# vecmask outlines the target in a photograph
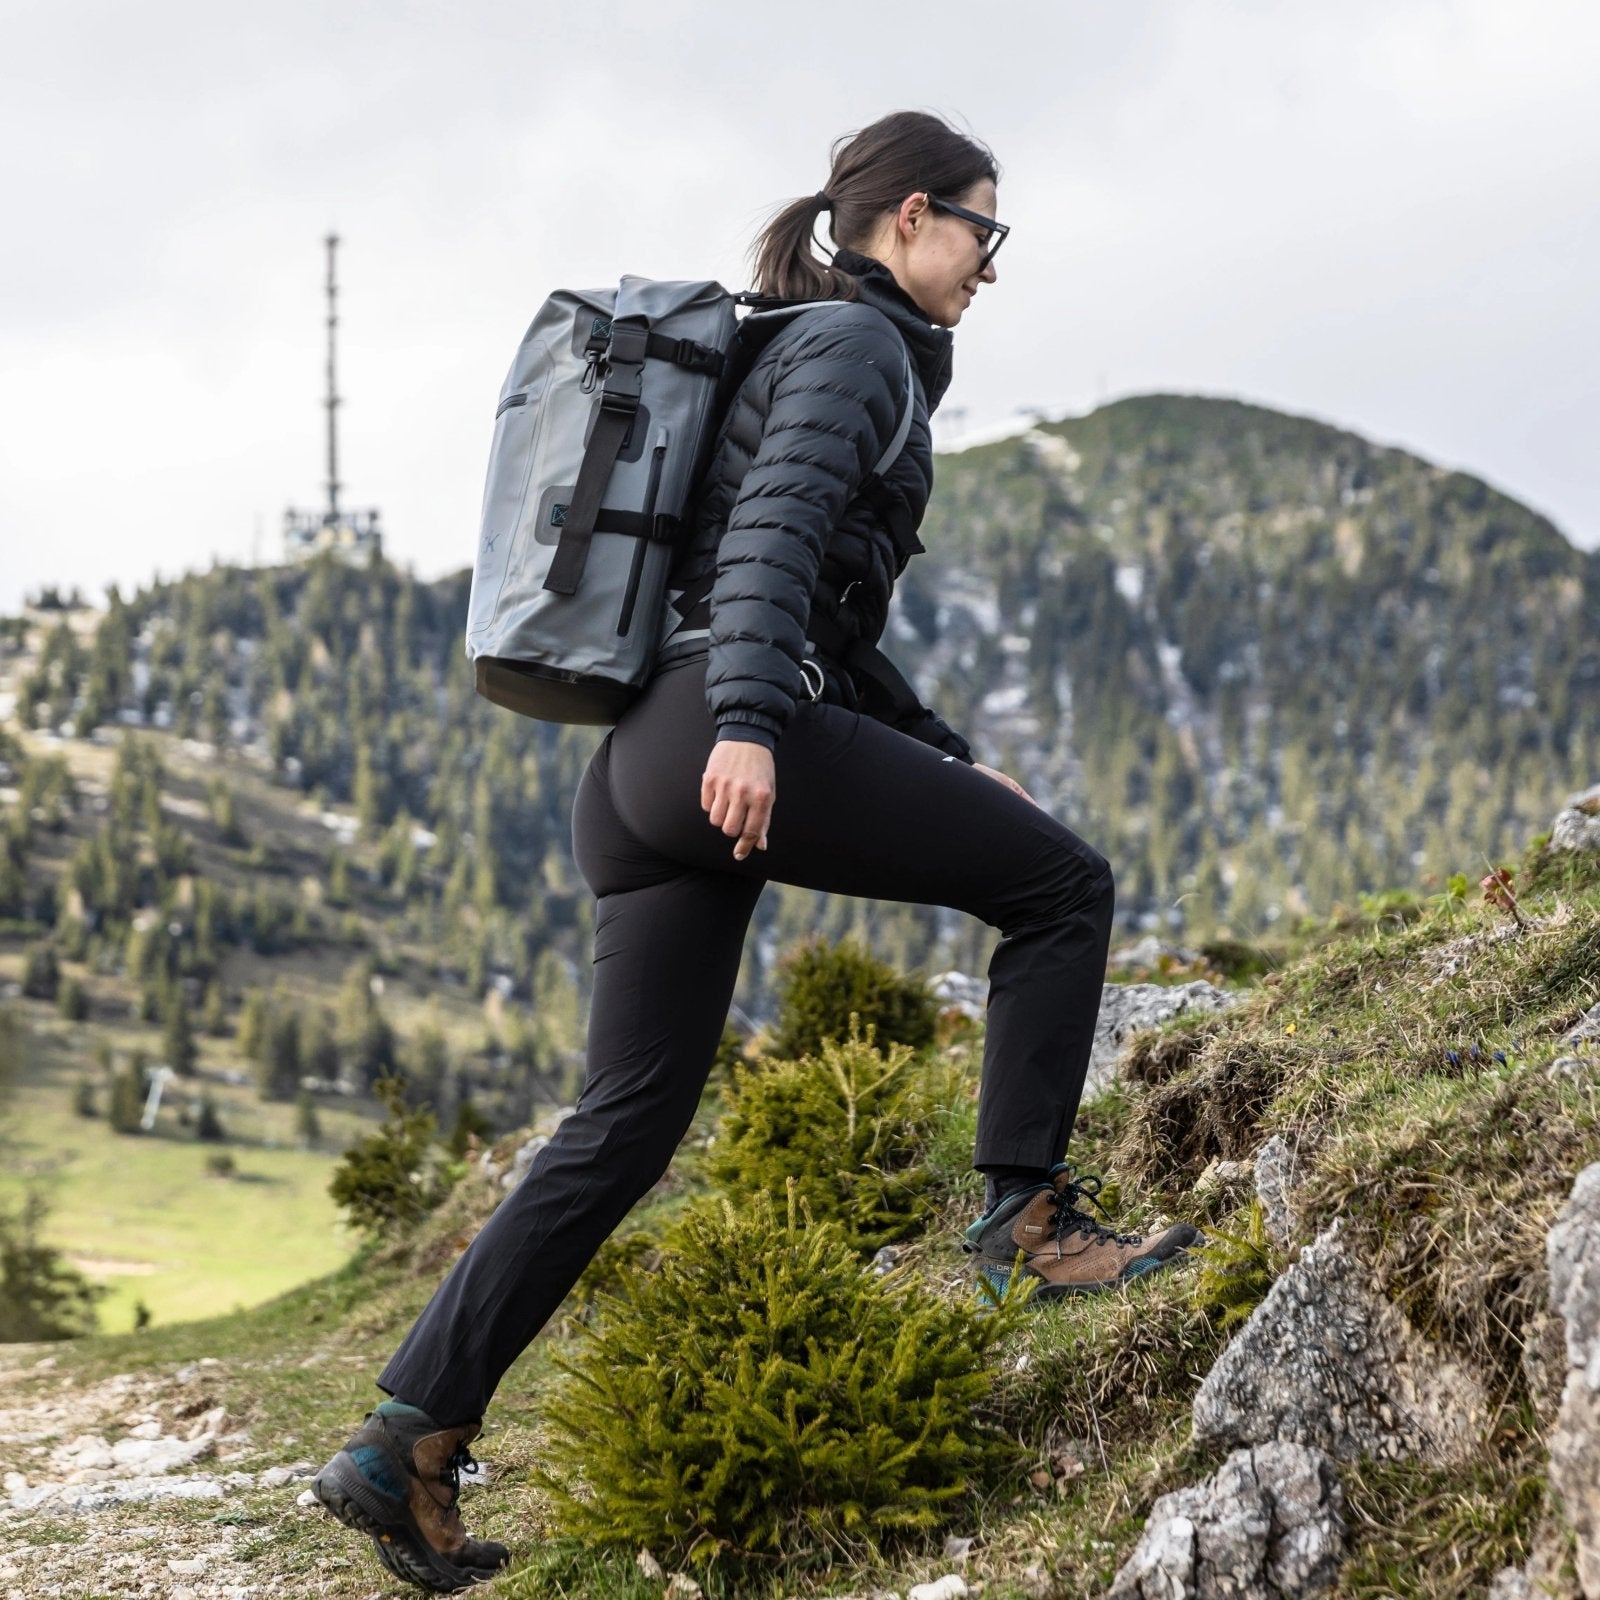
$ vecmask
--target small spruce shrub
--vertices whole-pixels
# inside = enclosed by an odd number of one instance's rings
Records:
[[[651,1548],[661,1559],[738,1568],[765,1560],[825,1562],[836,1556],[868,1557],[950,1521],[970,1495],[996,1483],[1019,1460],[1014,1442],[975,1416],[992,1389],[1002,1344],[1018,1328],[1018,1309],[945,1302],[922,1287],[900,1288],[874,1275],[833,1225],[801,1217],[792,1187],[785,1216],[765,1194],[738,1210],[729,1204],[688,1214],[658,1272],[627,1274],[571,1357],[557,1359],[563,1375],[545,1412],[553,1426],[549,1470],[540,1473],[566,1531],[595,1544]]]
[[[831,946],[819,939],[806,942],[784,960],[776,983],[780,1014],[768,1052],[788,1060],[819,1053],[825,1040],[848,1039],[855,1016],[864,1030],[872,1030],[882,1045],[903,1044],[916,1051],[934,1043],[939,1009],[930,989],[918,975],[905,976],[853,940]]]
[[[1219,1332],[1225,1332],[1247,1320],[1272,1287],[1284,1262],[1266,1231],[1263,1203],[1256,1198],[1237,1215],[1243,1225],[1230,1230],[1208,1225],[1205,1243],[1190,1252],[1200,1262],[1200,1271],[1193,1281],[1190,1297],[1192,1305],[1211,1319]]]
[[[93,1082],[86,1078],[80,1078],[75,1081],[72,1093],[72,1107],[75,1115],[87,1119],[95,1118],[98,1114]]]
[[[451,1188],[450,1173],[442,1161],[444,1152],[435,1142],[436,1120],[431,1111],[409,1107],[404,1080],[383,1077],[372,1090],[388,1114],[378,1129],[350,1146],[335,1169],[328,1191],[353,1225],[375,1238],[407,1231],[437,1207]]]
[[[233,1155],[226,1151],[218,1151],[207,1155],[205,1166],[207,1174],[211,1177],[228,1181],[237,1175],[237,1165]]]
[[[735,1068],[723,1116],[709,1156],[709,1173],[731,1198],[759,1191],[781,1198],[791,1178],[815,1217],[836,1223],[853,1248],[866,1252],[911,1234],[936,1203],[935,1182],[928,1160],[944,1110],[969,1090],[956,1067],[915,1055],[903,1044],[879,1051],[871,1035],[853,1030],[843,1043],[824,1043],[816,1055],[797,1060],[763,1059]]]

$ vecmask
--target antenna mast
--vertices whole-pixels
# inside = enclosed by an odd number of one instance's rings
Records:
[[[327,397],[325,402],[327,415],[328,481],[328,522],[331,527],[339,522],[338,498],[340,487],[337,466],[337,409],[340,403],[336,385],[336,343],[337,313],[336,253],[340,237],[331,232],[326,238],[327,254],[327,275],[326,288],[328,305],[327,324]]]

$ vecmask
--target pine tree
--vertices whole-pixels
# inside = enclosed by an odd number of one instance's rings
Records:
[[[316,1149],[320,1144],[322,1130],[315,1100],[309,1090],[302,1089],[296,1099],[296,1137],[303,1149]]]
[[[175,982],[170,985],[166,1000],[163,1048],[165,1063],[181,1076],[188,1077],[194,1075],[199,1053],[194,1036],[182,982]]]
[[[119,1134],[135,1134],[140,1133],[147,1088],[145,1081],[145,1062],[142,1052],[136,1051],[128,1062],[116,1072],[113,1078],[108,1120],[110,1127]]]

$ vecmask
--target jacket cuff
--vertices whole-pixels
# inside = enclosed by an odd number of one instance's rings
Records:
[[[776,751],[777,733],[764,723],[747,722],[731,717],[718,724],[715,743],[731,741],[756,743],[771,751]]]

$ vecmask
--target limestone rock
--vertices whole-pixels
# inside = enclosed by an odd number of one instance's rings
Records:
[[[1375,1292],[1362,1265],[1344,1248],[1337,1223],[1318,1238],[1277,1282],[1206,1376],[1193,1403],[1195,1437],[1222,1444],[1253,1445],[1279,1440],[1315,1447],[1339,1459],[1412,1459],[1448,1465],[1470,1458],[1489,1410],[1479,1381],[1420,1337],[1397,1309]]]
[[[1254,1179],[1257,1196],[1262,1206],[1264,1227],[1269,1238],[1281,1249],[1287,1250],[1299,1242],[1299,1220],[1289,1197],[1300,1178],[1296,1153],[1281,1135],[1274,1135],[1258,1150],[1254,1170]]]
[[[1130,984],[1104,984],[1085,1093],[1091,1092],[1114,1078],[1123,1045],[1136,1032],[1152,1028],[1182,1013],[1206,1014],[1226,1011],[1245,999],[1243,992],[1226,990],[1199,980],[1182,985]]]
[[[1600,1162],[1581,1172],[1547,1239],[1551,1307],[1564,1319],[1567,1371],[1561,1406],[1549,1443],[1551,1483],[1560,1496],[1577,1541],[1578,1579],[1586,1600],[1600,1600]]]
[[[1199,1484],[1159,1498],[1137,1546],[1112,1583],[1109,1600],[1275,1600],[1282,1596],[1312,1597],[1326,1592],[1335,1581],[1344,1543],[1342,1495],[1332,1463],[1322,1452],[1296,1444],[1276,1442],[1234,1452],[1214,1475]]]
[[[1147,934],[1137,941],[1117,948],[1110,953],[1107,963],[1109,970],[1158,969],[1164,961],[1175,967],[1192,966],[1201,959],[1199,952],[1162,942],[1152,934]]]
[[[1550,843],[1552,848],[1576,851],[1600,849],[1600,784],[1588,790],[1569,797],[1564,808],[1555,818],[1551,828]]]
[[[934,975],[929,981],[929,987],[935,999],[942,1008],[958,1011],[974,1020],[983,1020],[986,1010],[989,989],[986,980],[954,970]]]
[[[1566,1036],[1565,1042],[1577,1048],[1581,1048],[1588,1044],[1600,1042],[1600,1002],[1586,1013]]]
[[[914,1585],[909,1591],[907,1600],[963,1600],[970,1593],[967,1584],[959,1574],[950,1573],[928,1583]]]
[[[1529,1578],[1520,1568],[1508,1567],[1501,1570],[1492,1581],[1488,1593],[1488,1600],[1536,1600]]]

